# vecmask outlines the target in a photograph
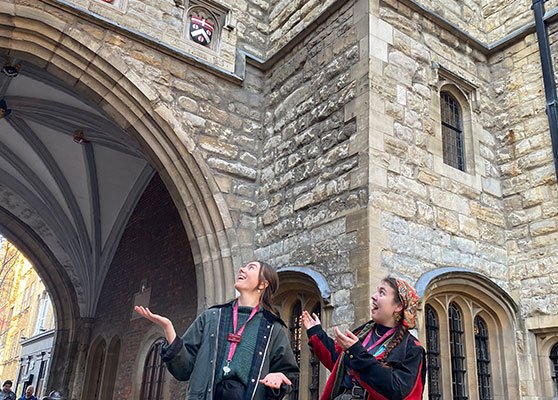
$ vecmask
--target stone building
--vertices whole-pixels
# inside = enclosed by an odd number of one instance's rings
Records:
[[[297,386],[299,399],[316,399],[326,377],[308,351],[297,315],[303,308],[318,310],[327,327],[355,325],[369,318],[370,294],[386,273],[413,281],[422,295],[418,335],[430,352],[427,399],[552,399],[555,395],[558,365],[558,303],[557,268],[558,208],[556,176],[543,81],[543,66],[558,68],[558,1],[547,1],[544,19],[553,60],[542,65],[531,4],[527,1],[345,0],[0,0],[0,52],[4,58],[0,105],[0,230],[33,261],[51,293],[58,323],[48,388],[63,390],[71,399],[166,398],[185,396],[186,387],[165,375],[156,356],[162,332],[132,314],[133,304],[148,304],[185,329],[202,308],[232,298],[235,269],[252,258],[266,259],[280,270],[282,315],[291,327],[292,343],[300,357],[302,373]]]

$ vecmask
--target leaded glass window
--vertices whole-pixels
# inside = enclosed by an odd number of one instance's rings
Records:
[[[314,353],[310,348],[310,385],[309,383],[310,400],[319,400],[319,387],[320,381],[319,377],[320,367],[320,362]],[[321,307],[319,303],[312,309],[312,314],[317,314],[320,318],[321,314]]]
[[[552,347],[550,354],[551,367],[551,371],[554,389],[554,398],[558,398],[558,343]]]
[[[145,361],[142,380],[141,389],[140,400],[163,400],[163,390],[165,370],[165,366],[160,356],[161,348],[164,343],[164,339],[159,337],[151,346],[149,350]]]
[[[455,303],[451,303],[449,307],[449,324],[450,342],[451,356],[452,378],[453,400],[468,400],[466,386],[467,388],[466,375],[466,361],[464,343],[464,339],[463,318],[462,313]]]
[[[448,92],[441,92],[441,111],[442,133],[443,157],[444,163],[465,172],[464,146],[462,112],[459,104],[455,98]]]
[[[426,305],[425,309],[426,319],[426,330],[427,352],[428,378],[428,400],[437,400],[441,399],[440,365],[440,350],[439,327],[439,322],[437,314],[433,308],[429,305]]]
[[[491,382],[490,363],[490,359],[488,337],[488,330],[486,324],[482,318],[476,317],[474,321],[475,345],[476,351],[477,373],[479,397],[480,400],[491,400],[492,398]]]
[[[302,324],[301,320],[302,310],[302,305],[300,300],[297,300],[294,304],[292,309],[289,326],[291,342],[291,347],[296,360],[299,367],[300,367],[301,354],[302,334]],[[292,391],[289,397],[290,400],[299,400],[299,376],[292,382]]]

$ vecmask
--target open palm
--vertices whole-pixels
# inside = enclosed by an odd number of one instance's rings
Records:
[[[172,322],[166,317],[156,314],[152,313],[147,307],[139,306],[135,306],[134,309],[138,314],[159,326],[165,331],[165,334],[170,344],[176,337],[176,333]]]

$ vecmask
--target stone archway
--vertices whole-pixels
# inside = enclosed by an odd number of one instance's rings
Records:
[[[82,43],[78,39],[77,30],[86,28],[87,22],[73,15],[57,12],[42,3],[43,10],[26,7],[16,7],[13,14],[2,13],[0,52],[8,53],[12,57],[28,61],[38,66],[67,83],[86,98],[96,104],[113,119],[116,124],[139,143],[144,154],[163,179],[183,220],[192,248],[200,282],[206,282],[198,291],[200,307],[223,300],[232,294],[233,272],[233,259],[239,257],[232,221],[224,199],[205,162],[196,150],[197,146],[156,93],[151,90],[141,77],[122,62],[108,60],[111,56],[103,45],[104,37],[93,43],[90,36],[83,36]]]
[[[80,34],[87,31],[104,31],[80,17],[43,3],[32,6],[21,6],[6,2],[0,13],[0,53],[28,62],[58,78],[103,110],[121,129],[138,142],[143,153],[149,162],[159,173],[171,195],[183,222],[193,253],[198,285],[198,310],[233,296],[234,264],[241,256],[231,217],[223,196],[204,160],[196,149],[196,144],[157,94],[142,80],[140,75],[122,61],[115,60],[104,43],[119,36],[109,31],[100,36]],[[65,355],[55,356],[51,370],[56,379],[49,381],[49,387],[65,390],[72,396],[70,387],[83,373],[84,360],[71,356],[80,353],[77,347],[88,341],[89,320],[82,318],[76,308],[75,292],[61,270],[54,278],[45,279],[48,288],[54,295],[57,285],[63,283],[65,289],[62,293],[53,297],[59,323],[56,341],[56,349],[64,348]],[[50,254],[45,246],[28,242],[27,235],[35,232],[12,215],[4,217],[0,224],[7,227],[7,235],[35,264],[41,276],[50,275],[55,268],[63,269]],[[19,231],[10,234],[10,225],[19,225]]]

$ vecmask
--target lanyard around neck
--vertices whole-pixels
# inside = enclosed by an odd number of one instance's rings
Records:
[[[259,309],[259,305],[256,305],[252,310],[246,322],[237,331],[238,319],[238,300],[233,307],[233,333],[228,334],[227,340],[231,343],[230,346],[227,361],[229,364],[232,359],[236,351],[237,347],[241,340],[242,334],[247,324],[255,315]]]
[[[384,341],[396,331],[396,327],[394,327],[389,330],[374,343],[370,346],[366,347],[369,342],[371,341],[374,330],[376,326],[375,324],[374,326],[370,331],[363,342],[363,348],[364,346],[367,352],[368,352],[375,347]]]

